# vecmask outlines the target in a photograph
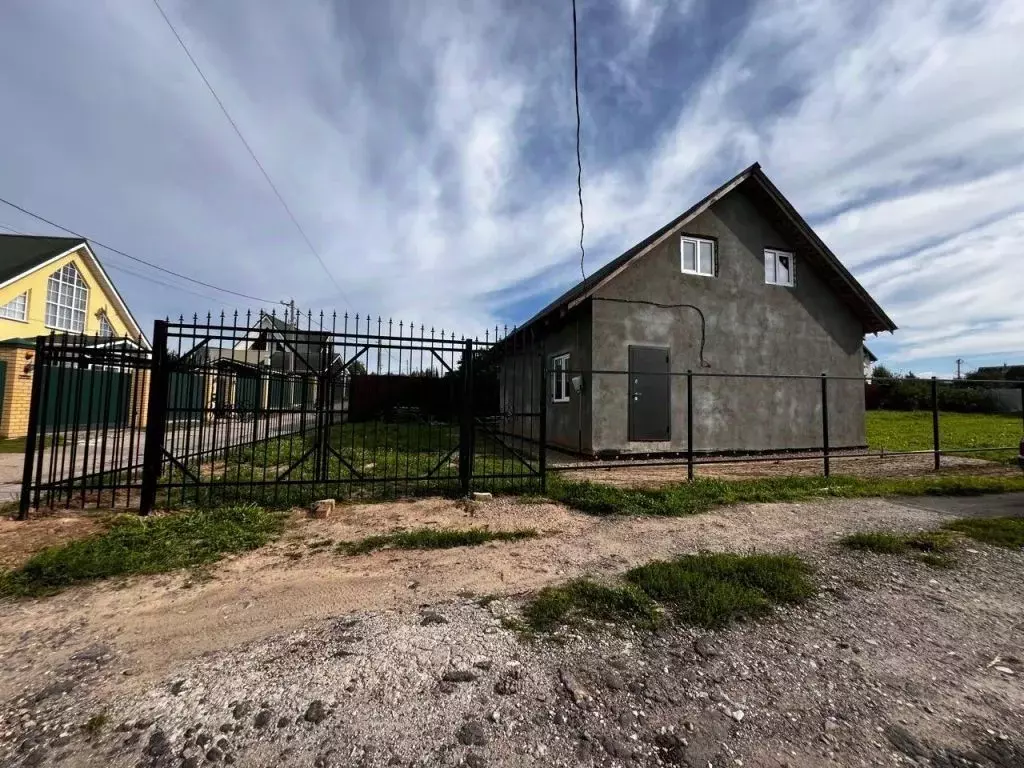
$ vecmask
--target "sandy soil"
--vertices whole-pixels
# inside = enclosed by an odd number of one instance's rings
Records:
[[[278,542],[259,551],[227,559],[204,574],[180,573],[80,588],[43,600],[0,604],[0,648],[17,649],[4,666],[15,658],[23,673],[47,671],[64,650],[63,644],[23,643],[24,635],[88,638],[119,650],[131,674],[147,678],[161,676],[174,662],[301,626],[306,622],[352,611],[403,609],[454,597],[460,593],[511,595],[522,593],[581,574],[614,573],[652,559],[700,549],[798,549],[833,537],[840,532],[883,524],[917,527],[935,524],[936,513],[905,508],[877,500],[738,506],[688,518],[604,518],[584,515],[553,504],[524,504],[504,499],[474,504],[438,499],[342,507],[332,520],[310,520],[297,513],[288,533]],[[317,542],[354,540],[373,533],[425,526],[471,526],[499,529],[537,528],[541,538],[514,543],[434,551],[385,551],[351,558],[308,545]],[[5,674],[0,682],[0,697],[11,695],[24,681]]]
[[[863,529],[910,530],[937,525],[946,515],[877,499],[739,506],[677,519],[592,518],[553,505],[501,502],[473,505],[428,499],[411,503],[348,507],[327,521],[298,520],[278,545],[214,566],[207,581],[189,573],[74,590],[47,600],[0,604],[0,765],[192,767],[222,761],[255,766],[661,766],[754,765],[762,768],[891,765],[1017,767],[1024,765],[1024,605],[1019,587],[1024,554],[964,543],[955,570],[932,569],[910,559],[848,553],[834,544],[840,534]],[[702,549],[797,551],[815,566],[821,593],[810,605],[780,612],[776,619],[708,635],[677,626],[652,635],[619,630],[562,634],[559,642],[524,642],[501,621],[520,607],[515,595],[577,574],[610,575],[652,558]],[[325,551],[316,542],[346,540],[398,527],[468,525],[537,527],[544,537],[519,543],[429,552],[383,552],[350,558]],[[480,602],[468,594],[506,596]]]
[[[36,516],[25,521],[4,518],[0,518],[0,569],[8,569],[18,566],[36,552],[46,547],[59,545],[73,539],[84,537],[101,528],[101,520],[105,513],[94,514],[68,514]]]

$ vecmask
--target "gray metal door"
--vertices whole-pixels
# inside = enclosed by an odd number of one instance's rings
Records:
[[[669,352],[668,348],[629,346],[629,441],[666,441],[670,439],[670,397]]]

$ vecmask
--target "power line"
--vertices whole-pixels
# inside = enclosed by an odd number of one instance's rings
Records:
[[[276,300],[258,297],[225,288],[190,277],[129,254],[86,235],[63,226],[53,221],[0,197],[1,202],[29,216],[67,233],[129,259],[181,279],[218,291],[262,303],[277,304]]]
[[[4,224],[0,224],[0,228],[8,231],[17,235],[23,234],[22,232]]]
[[[577,17],[576,0],[572,0],[573,45],[574,81],[576,124],[576,155],[578,172],[577,177],[578,196],[580,213],[580,266],[582,278],[586,281],[586,274],[584,268],[585,251],[584,246],[584,212],[582,192],[582,168],[580,144],[581,126],[579,94],[579,77],[577,23]]]
[[[337,280],[328,268],[317,250],[279,191],[261,162],[206,76],[189,50],[186,44],[161,6],[159,0],[153,0],[156,7],[191,63],[211,94],[238,137],[259,169],[269,186],[305,242],[310,251],[336,288],[340,297],[349,303]]]
[[[125,268],[118,265],[106,264],[106,268],[163,286],[169,288],[191,294],[215,302],[220,302],[221,300],[215,297],[195,291],[163,281]]]

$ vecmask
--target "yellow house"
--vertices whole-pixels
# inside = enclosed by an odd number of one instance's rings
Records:
[[[148,341],[87,241],[77,238],[7,235],[0,235],[0,398],[0,437],[20,437],[26,433],[36,337],[52,333],[107,337],[128,337],[148,351]]]

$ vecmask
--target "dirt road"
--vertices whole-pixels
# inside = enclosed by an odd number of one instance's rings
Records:
[[[243,765],[707,765],[901,765],[910,757],[935,765],[1023,765],[1024,647],[1023,553],[965,545],[958,569],[938,570],[910,561],[845,553],[834,544],[841,533],[867,529],[913,530],[936,525],[950,514],[877,500],[738,506],[688,518],[594,518],[553,505],[501,501],[480,505],[430,500],[345,508],[335,520],[298,522],[278,544],[216,566],[208,575],[185,574],[79,589],[46,600],[0,604],[1,764],[40,765],[61,756],[64,765],[195,765],[229,759]],[[562,644],[524,642],[500,620],[517,609],[516,595],[581,574],[610,575],[647,560],[700,549],[798,551],[817,566],[822,595],[807,608],[783,611],[776,621],[739,628],[693,645],[696,633],[677,628],[648,636],[622,631],[565,637]],[[542,537],[516,543],[430,552],[387,552],[344,558],[323,544],[419,525],[489,525],[494,528],[536,527]]]

